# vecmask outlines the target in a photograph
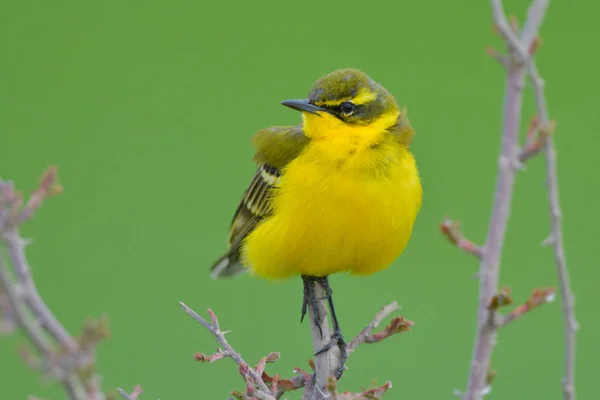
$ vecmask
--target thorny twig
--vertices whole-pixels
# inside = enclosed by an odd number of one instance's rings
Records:
[[[515,175],[518,163],[517,144],[521,114],[523,83],[525,71],[523,66],[527,59],[530,43],[522,42],[517,33],[509,24],[502,7],[501,0],[492,0],[494,20],[500,34],[506,41],[509,52],[509,60],[506,65],[507,79],[504,103],[501,153],[493,207],[479,273],[480,283],[476,338],[466,392],[462,400],[480,400],[489,390],[487,379],[492,352],[496,339],[497,327],[491,323],[489,304],[497,291],[502,250],[513,195]],[[537,32],[538,26],[532,28]],[[541,23],[541,18],[536,19]]]
[[[564,325],[565,346],[563,388],[563,399],[568,400],[574,400],[576,396],[575,389],[575,342],[578,326],[575,315],[574,306],[574,296],[571,286],[569,272],[567,266],[562,234],[562,215],[560,207],[556,153],[554,141],[551,135],[555,127],[555,122],[549,119],[544,93],[544,83],[537,70],[535,63],[532,61],[528,68],[528,74],[534,91],[534,95],[540,126],[548,133],[544,144],[544,149],[546,160],[546,169],[551,229],[550,243],[553,249],[562,301]],[[532,14],[533,6],[529,13]]]
[[[527,313],[544,304],[554,301],[555,293],[553,288],[537,288],[539,289],[534,289],[529,299],[524,303],[520,305],[507,314],[501,317],[496,323],[499,327],[503,327],[513,322]]]
[[[482,256],[482,250],[480,246],[465,238],[460,228],[460,221],[453,221],[447,218],[440,224],[440,229],[443,234],[447,237],[449,241],[465,252],[474,256],[480,260]]]
[[[566,400],[574,400],[573,375],[574,341],[574,318],[572,310],[572,295],[570,291],[560,231],[560,213],[558,209],[558,193],[556,185],[556,166],[554,162],[554,149],[551,135],[554,129],[554,122],[549,122],[542,89],[542,85],[532,58],[540,43],[538,32],[548,5],[549,0],[534,0],[523,28],[520,32],[515,18],[509,21],[505,16],[501,0],[491,0],[495,27],[506,43],[508,54],[503,55],[493,49],[487,49],[488,54],[501,63],[507,73],[503,115],[502,142],[494,201],[485,244],[480,247],[465,239],[456,223],[446,220],[441,225],[442,232],[458,247],[481,258],[481,263],[478,275],[480,279],[479,300],[476,337],[466,393],[459,395],[464,400],[481,400],[491,389],[490,360],[496,337],[496,331],[536,307],[549,301],[552,297],[550,289],[536,289],[529,301],[504,316],[498,315],[497,310],[500,306],[508,304],[512,301],[506,290],[497,294],[501,257],[514,187],[515,174],[528,159],[544,150],[547,155],[548,182],[551,207],[552,238],[564,300],[563,305],[566,322],[566,354],[564,391]],[[532,120],[523,149],[519,153],[518,145],[524,78],[528,73],[534,85],[538,115]]]
[[[338,393],[337,382],[333,377],[330,377],[327,384],[327,388],[331,396],[331,400],[375,400],[382,399],[386,392],[392,387],[392,383],[388,381],[384,384],[380,386],[374,387],[370,389],[363,389],[363,391],[359,393],[352,393],[348,392]]]
[[[47,375],[60,381],[70,399],[81,400],[103,400],[107,398],[99,388],[99,379],[94,370],[96,344],[108,336],[106,318],[86,322],[80,337],[74,338],[68,333],[43,302],[34,285],[25,256],[24,247],[29,243],[18,235],[18,229],[21,224],[31,218],[46,198],[61,191],[57,181],[56,169],[50,168],[44,176],[39,187],[23,206],[22,198],[14,189],[12,182],[0,180],[0,240],[8,251],[10,261],[14,269],[13,274],[5,264],[0,250],[0,327],[7,331],[15,327],[21,328],[32,342],[37,354],[23,348],[19,351],[25,362],[33,368],[40,369]],[[213,355],[198,353],[193,357],[199,362],[213,362],[228,356],[234,360],[246,385],[245,393],[233,391],[232,395],[237,398],[251,400],[258,399],[277,400],[287,391],[304,389],[304,399],[314,399],[327,397],[327,383],[322,387],[315,386],[315,374],[310,374],[299,368],[294,369],[295,376],[283,380],[279,375],[269,376],[265,371],[266,364],[276,362],[280,353],[272,353],[260,360],[255,368],[250,367],[225,339],[225,332],[221,331],[216,315],[209,309],[210,323],[181,302],[181,307],[215,336],[220,346]],[[361,343],[375,343],[395,334],[409,330],[413,323],[398,316],[381,332],[373,333],[374,329],[392,312],[399,307],[395,302],[381,309],[374,319],[350,344],[351,352]],[[367,389],[359,393],[334,393],[338,398],[352,400],[380,399],[392,386],[389,382],[381,386]],[[124,400],[136,400],[143,391],[139,385],[130,393],[118,387],[118,392]],[[317,369],[317,363],[308,360],[313,371]]]
[[[230,358],[234,360],[245,383],[245,392],[231,391],[232,396],[237,399],[266,399],[270,400],[279,399],[285,392],[300,389],[304,389],[303,399],[324,398],[354,400],[381,399],[386,391],[392,387],[390,382],[378,387],[364,390],[363,392],[353,394],[348,392],[337,394],[337,382],[335,393],[330,391],[331,387],[332,375],[328,379],[325,387],[321,388],[315,385],[315,375],[308,373],[299,367],[294,369],[295,376],[283,380],[279,375],[269,376],[265,371],[266,364],[276,362],[279,358],[279,353],[272,353],[260,360],[256,367],[252,368],[228,342],[223,331],[221,331],[217,317],[212,310],[208,309],[211,321],[208,321],[180,301],[181,308],[189,315],[212,333],[219,345],[215,353],[211,355],[196,353],[194,357],[196,361],[212,363],[223,358]],[[409,330],[413,323],[401,317],[397,317],[382,331],[378,333],[373,333],[374,329],[390,314],[398,308],[398,304],[395,302],[381,309],[368,326],[360,332],[357,336],[348,346],[349,352],[353,351],[362,343],[376,343],[395,334],[404,332]],[[315,370],[316,366],[315,361],[309,360],[310,367]],[[325,394],[324,390],[330,393]]]
[[[348,353],[352,353],[360,344],[365,343],[370,344],[379,342],[395,334],[401,333],[409,331],[414,324],[412,321],[407,320],[402,316],[393,318],[390,325],[386,326],[383,331],[373,334],[373,330],[379,326],[380,324],[386,317],[399,308],[398,304],[395,300],[394,302],[384,307],[377,313],[373,319],[348,345]]]
[[[30,242],[20,236],[19,229],[22,224],[30,219],[48,197],[59,193],[62,189],[58,183],[56,168],[49,168],[43,176],[38,187],[27,200],[24,205],[22,195],[15,191],[13,182],[0,179],[0,307],[3,311],[2,315],[5,320],[0,325],[18,327],[23,331],[35,349],[37,356],[27,350],[20,351],[26,363],[32,367],[41,370],[44,376],[60,381],[69,397],[78,400],[89,399],[100,400],[106,398],[100,387],[100,379],[95,372],[95,350],[98,343],[109,335],[105,319],[87,322],[80,336],[76,338],[71,335],[57,319],[42,299],[32,278],[30,268],[25,255],[25,248]],[[4,250],[7,255],[5,264]]]
[[[304,388],[305,392],[310,394],[314,391],[313,384],[313,375],[298,367],[293,369],[294,377],[283,379],[278,375],[271,377],[264,371],[262,375],[263,380],[272,387],[272,394],[273,392],[278,400],[285,392],[292,391]]]
[[[240,373],[247,384],[247,394],[262,399],[275,399],[270,389],[263,380],[261,374],[255,369],[249,366],[243,359],[240,354],[235,351],[228,342],[225,337],[225,333],[221,331],[217,317],[212,310],[207,309],[212,322],[209,322],[194,311],[182,302],[179,303],[184,311],[212,333],[221,347],[217,349],[217,355],[207,356],[201,353],[197,353],[194,357],[197,361],[206,362],[212,362],[219,359],[227,357],[233,359],[239,367]]]
[[[527,301],[513,309],[512,311],[505,315],[500,315],[497,311],[501,308],[513,304],[513,300],[510,294],[510,289],[506,286],[496,295],[492,299],[488,306],[489,314],[489,325],[495,328],[501,328],[513,322],[534,309],[544,304],[554,301],[555,293],[553,288],[538,288],[533,290],[531,295]]]
[[[124,400],[137,400],[138,396],[143,393],[143,390],[140,385],[136,385],[134,389],[130,394],[121,388],[118,388],[118,391],[121,396]]]

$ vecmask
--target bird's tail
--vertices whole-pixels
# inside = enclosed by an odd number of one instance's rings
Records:
[[[236,276],[243,273],[247,270],[242,264],[239,259],[239,255],[235,254],[232,254],[228,252],[212,265],[211,270],[211,277],[214,279]]]

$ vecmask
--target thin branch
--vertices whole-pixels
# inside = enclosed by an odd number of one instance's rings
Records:
[[[267,363],[274,363],[279,360],[280,356],[280,352],[273,352],[271,353],[265,357],[261,358],[255,369],[256,369],[258,375],[259,374],[262,378],[262,375],[265,369]]]
[[[15,225],[20,225],[31,218],[47,198],[54,196],[62,192],[62,186],[58,182],[58,169],[53,166],[47,169],[43,175],[38,187],[31,195],[23,208],[16,214]]]
[[[498,294],[493,297],[488,307],[489,312],[487,324],[493,329],[499,329],[513,322],[531,311],[544,304],[550,303],[554,300],[555,294],[553,288],[540,288],[534,289],[531,295],[527,301],[513,309],[509,314],[502,315],[497,312],[501,309],[514,303],[510,293],[510,288],[504,287]]]
[[[476,337],[466,392],[463,397],[464,400],[480,400],[487,393],[486,386],[492,351],[496,340],[496,326],[490,323],[491,311],[489,307],[494,296],[497,292],[502,251],[513,195],[516,170],[519,165],[518,143],[521,114],[525,67],[530,62],[531,56],[529,51],[543,18],[546,7],[541,5],[545,0],[536,0],[532,7],[525,25],[527,34],[526,38],[519,38],[505,16],[501,0],[492,0],[492,11],[495,24],[500,34],[504,39],[509,51],[510,62],[508,63],[503,115],[502,140],[493,206],[479,272],[480,282]],[[532,36],[529,32],[536,32]]]
[[[15,319],[11,311],[11,307],[9,304],[10,300],[4,290],[1,282],[0,285],[0,335],[13,333],[17,326],[14,320]],[[2,264],[4,260],[0,259],[0,264]],[[6,282],[9,282],[9,279],[6,279]],[[0,214],[0,219],[2,218]]]
[[[50,356],[52,349],[50,342],[46,339],[39,327],[32,319],[28,317],[24,308],[21,304],[10,277],[9,272],[3,261],[4,256],[0,251],[0,285],[6,296],[6,302],[11,312],[11,315],[17,325],[22,329],[38,352],[46,357]]]
[[[500,318],[496,323],[498,327],[504,327],[518,319],[529,312],[542,305],[554,301],[555,295],[553,288],[545,288],[541,289],[534,289],[529,299],[524,303],[516,308],[508,314]]]
[[[54,340],[58,343],[65,349],[69,351],[73,351],[77,348],[77,344],[61,323],[57,319],[42,299],[31,277],[30,269],[25,254],[25,246],[28,242],[21,238],[16,230],[6,230],[3,235],[3,239],[6,245],[22,291],[24,300]]]
[[[487,47],[486,49],[486,53],[491,57],[494,59],[501,65],[505,68],[508,68],[509,66],[507,57],[503,55],[493,48],[491,47]]]
[[[371,344],[379,342],[393,335],[409,331],[414,324],[412,321],[407,320],[403,317],[396,317],[392,320],[391,324],[384,328],[384,330],[378,333],[373,334],[373,330],[379,326],[386,317],[399,308],[397,301],[394,302],[384,307],[377,313],[373,319],[348,345],[348,354],[352,353],[360,344],[365,343]]]
[[[134,389],[131,394],[127,393],[126,391],[121,388],[117,388],[119,392],[119,393],[124,400],[135,400],[137,399],[139,395],[143,393],[143,390],[140,385],[137,385]]]
[[[549,5],[549,0],[534,0],[528,11],[528,14],[521,35],[520,42],[524,44],[526,49],[529,49],[529,53],[532,54],[532,44],[537,45],[538,32],[541,25],[546,14],[547,9]]]
[[[483,258],[482,257],[482,251],[481,246],[478,245],[466,238],[464,236],[461,230],[459,221],[454,221],[447,218],[440,224],[440,231],[447,237],[449,241],[457,247],[465,252],[474,256],[479,259]]]
[[[278,399],[286,392],[305,388],[305,393],[309,394],[313,392],[313,376],[297,366],[293,371],[296,375],[290,378],[285,379],[281,379],[279,375],[276,375],[272,377],[265,372],[263,372],[262,377],[263,381],[271,386],[271,390],[274,395]]]
[[[509,51],[514,52],[513,57],[517,58],[517,61],[522,63],[525,62],[528,57],[527,47],[522,44],[528,42],[521,42],[517,34],[512,28],[504,12],[503,7],[502,0],[491,0],[492,5],[493,19],[499,33],[503,37],[509,48]],[[534,26],[537,33],[537,26],[530,25],[531,30]]]
[[[480,283],[480,292],[476,341],[471,364],[471,371],[464,400],[478,400],[482,398],[486,378],[496,334],[495,329],[490,328],[486,322],[488,318],[488,305],[493,296],[497,291],[501,254],[510,211],[514,186],[515,174],[516,151],[518,140],[518,126],[520,119],[522,96],[523,72],[518,69],[512,69],[508,74],[504,107],[504,116],[502,140],[502,149],[499,161],[499,168],[493,207],[479,273]]]
[[[248,391],[254,391],[256,385],[256,392],[251,394],[261,399],[272,400],[276,400],[272,394],[270,389],[263,380],[261,375],[254,369],[250,367],[243,359],[240,354],[235,351],[225,338],[225,333],[220,330],[218,319],[212,310],[207,309],[212,322],[209,322],[194,311],[181,301],[180,305],[185,312],[211,332],[223,350],[217,349],[221,356],[216,359],[227,357],[233,359],[240,369],[240,373],[247,383],[253,385],[248,387]],[[211,360],[210,356],[198,355],[194,358],[199,361]]]
[[[196,353],[194,357],[197,361],[211,363],[224,358],[233,358],[247,387],[245,393],[234,391],[230,392],[236,399],[250,399],[255,398],[272,400],[281,398],[285,392],[301,389],[304,389],[303,399],[307,400],[320,399],[333,399],[335,395],[329,391],[330,383],[333,376],[333,370],[323,386],[318,386],[317,373],[310,374],[300,368],[294,368],[294,376],[283,380],[279,375],[271,376],[267,374],[265,370],[266,364],[276,362],[279,358],[279,353],[272,353],[260,360],[255,368],[251,368],[233,348],[225,338],[225,334],[220,328],[217,316],[209,308],[210,322],[199,315],[185,304],[181,302],[179,303],[183,310],[213,334],[219,346],[214,354]],[[393,335],[407,331],[412,327],[413,323],[401,317],[397,317],[381,332],[373,333],[374,329],[390,314],[398,308],[397,302],[393,302],[379,311],[371,322],[357,336],[348,346],[349,353],[353,351],[362,343],[375,343]],[[382,386],[365,390],[357,394],[346,392],[339,395],[339,399],[379,399],[391,386],[390,382]],[[318,366],[316,362],[309,360],[309,364],[313,370],[317,370]]]
[[[34,314],[52,337],[63,347],[72,352],[77,346],[75,341],[55,317],[42,299],[31,277],[30,269],[25,254],[25,246],[30,242],[20,237],[17,229],[23,222],[28,221],[47,198],[58,193],[62,190],[58,183],[57,168],[51,167],[45,172],[38,187],[29,198],[24,207],[19,207],[21,202],[20,196],[14,192],[12,184],[3,183],[1,188],[4,199],[3,203],[8,206],[9,212],[0,227],[0,235],[6,246],[18,281],[18,286],[21,290],[23,299],[32,310]]]
[[[106,397],[99,387],[99,378],[94,371],[96,344],[108,336],[105,320],[87,323],[82,333],[78,338],[74,338],[56,318],[41,297],[32,278],[24,247],[31,242],[22,238],[19,233],[20,226],[31,218],[47,198],[63,190],[57,182],[57,168],[49,168],[43,176],[38,187],[24,203],[20,193],[16,192],[12,182],[0,179],[0,294],[3,311],[26,335],[37,352],[37,356],[26,350],[20,350],[25,362],[33,368],[39,369],[48,377],[60,381],[69,399],[82,400],[86,399],[101,400]]]
[[[563,399],[572,400],[576,399],[575,386],[575,376],[576,332],[578,328],[574,308],[574,296],[571,286],[569,273],[566,260],[563,241],[560,202],[559,195],[556,150],[552,136],[548,135],[544,143],[544,150],[546,157],[546,170],[551,228],[550,243],[553,249],[562,301],[564,325],[565,346],[563,388]],[[549,119],[544,93],[544,84],[533,61],[528,68],[529,77],[533,88],[537,111],[541,125],[550,131],[554,131],[554,124]]]
[[[371,388],[372,389],[363,389],[363,391],[359,393],[344,392],[340,394],[337,387],[337,382],[332,376],[328,381],[327,388],[331,395],[330,400],[375,400],[382,399],[387,391],[392,388],[392,383],[389,381],[383,385]]]
[[[334,374],[340,363],[340,352],[338,346],[331,346],[330,350],[315,356],[315,375],[314,392],[310,400],[322,400],[328,398],[327,387],[327,383],[330,377]],[[324,288],[319,284],[315,284],[314,288],[317,299],[321,299],[318,303],[319,315],[321,319],[317,325],[314,316],[314,311],[312,307],[308,307],[308,320],[310,325],[313,349],[314,354],[330,342],[331,333],[329,326],[327,317],[328,313],[323,300],[326,298]]]

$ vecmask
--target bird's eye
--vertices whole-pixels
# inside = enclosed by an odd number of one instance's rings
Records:
[[[351,115],[354,111],[355,111],[356,107],[352,102],[346,101],[347,102],[343,102],[340,106],[340,109],[343,114],[347,116]]]

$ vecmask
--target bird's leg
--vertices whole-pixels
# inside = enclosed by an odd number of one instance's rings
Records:
[[[319,311],[319,299],[317,299],[315,288],[315,284],[319,278],[311,276],[303,275],[302,276],[304,287],[304,292],[302,308],[301,313],[301,322],[302,322],[307,311],[309,302],[313,310],[313,320],[315,324],[319,329],[321,337],[321,339],[323,335],[321,327],[321,319]]]
[[[328,277],[320,277],[315,280],[321,285],[325,292],[325,297],[328,301],[330,311],[334,330],[329,343],[314,354],[317,355],[330,350],[335,345],[337,345],[340,351],[340,364],[336,370],[335,378],[339,380],[343,373],[345,364],[347,357],[346,343],[344,339],[340,328],[332,298],[332,290],[328,281]]]
[[[309,300],[310,288],[310,283],[308,277],[304,276],[302,276],[303,282],[303,300],[301,312],[301,320],[300,322],[302,323],[305,316],[307,312],[307,308]]]

